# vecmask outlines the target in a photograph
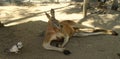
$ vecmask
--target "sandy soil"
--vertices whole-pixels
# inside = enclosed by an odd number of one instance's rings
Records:
[[[120,59],[117,53],[120,53],[120,35],[116,36],[104,35],[97,36],[79,37],[80,38],[72,37],[70,41],[66,47],[68,49],[72,52],[72,54],[68,56],[67,56],[62,53],[57,52],[53,51],[49,51],[44,49],[43,50],[42,43],[43,36],[40,36],[41,32],[46,29],[48,19],[46,17],[44,14],[44,11],[48,11],[52,8],[54,7],[56,10],[56,17],[59,21],[66,20],[72,20],[77,22],[83,25],[88,26],[94,28],[99,28],[110,29],[114,30],[120,34],[120,12],[116,11],[109,11],[109,13],[105,14],[90,14],[85,18],[83,19],[81,7],[81,5],[77,6],[76,5],[62,4],[53,4],[49,5],[42,5],[31,7],[27,7],[9,6],[1,6],[0,9],[0,19],[3,24],[7,27],[3,28],[0,28],[0,59]],[[22,41],[24,46],[22,50],[21,50],[19,54],[11,54],[4,52],[5,49],[11,47],[12,45],[17,43],[18,41]]]

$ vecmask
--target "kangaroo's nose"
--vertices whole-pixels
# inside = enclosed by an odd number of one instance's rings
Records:
[[[119,35],[117,32],[113,31],[112,30],[112,35],[117,36]]]

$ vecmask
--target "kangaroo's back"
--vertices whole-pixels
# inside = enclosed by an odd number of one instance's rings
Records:
[[[69,20],[65,20],[59,23],[63,25],[63,30],[62,28],[63,32],[64,33],[68,35],[71,36],[76,32],[75,25],[77,24],[73,21]]]

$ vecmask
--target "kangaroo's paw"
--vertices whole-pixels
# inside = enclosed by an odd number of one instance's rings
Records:
[[[68,55],[72,53],[68,50],[64,50],[63,53],[66,55]]]

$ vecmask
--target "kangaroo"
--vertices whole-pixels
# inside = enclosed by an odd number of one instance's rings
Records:
[[[55,17],[55,13],[54,9],[51,9],[50,12],[51,15],[49,15],[49,14],[45,12],[45,14],[49,20],[48,19],[48,24],[46,29],[44,38],[43,43],[43,48],[47,49],[48,50],[52,50],[61,52],[65,54],[66,55],[72,54],[71,53],[71,52],[65,48],[65,46],[68,42],[70,37],[74,36],[75,33],[79,33],[77,35],[81,32],[80,27],[76,22],[69,20],[65,20],[61,22],[58,21]],[[110,30],[96,29],[92,29],[92,32],[88,33],[90,32],[87,32],[86,36],[89,34],[90,35],[103,34],[116,35],[118,34],[114,31]]]
[[[72,26],[75,26],[73,25],[77,23],[74,22],[69,20],[61,22],[60,23],[57,19],[56,21],[55,14],[55,13],[54,9],[51,9],[51,13],[50,11],[51,15],[51,16],[47,13],[45,13],[48,19],[49,19],[48,24],[45,35],[43,42],[43,47],[48,50],[53,50],[57,51],[62,52],[66,55],[68,55],[72,53],[70,51],[65,49],[64,47],[67,43],[68,42],[70,37],[74,34],[77,29]],[[58,46],[53,46],[52,43],[54,42],[58,42],[57,45]],[[60,44],[58,43],[63,42]]]

